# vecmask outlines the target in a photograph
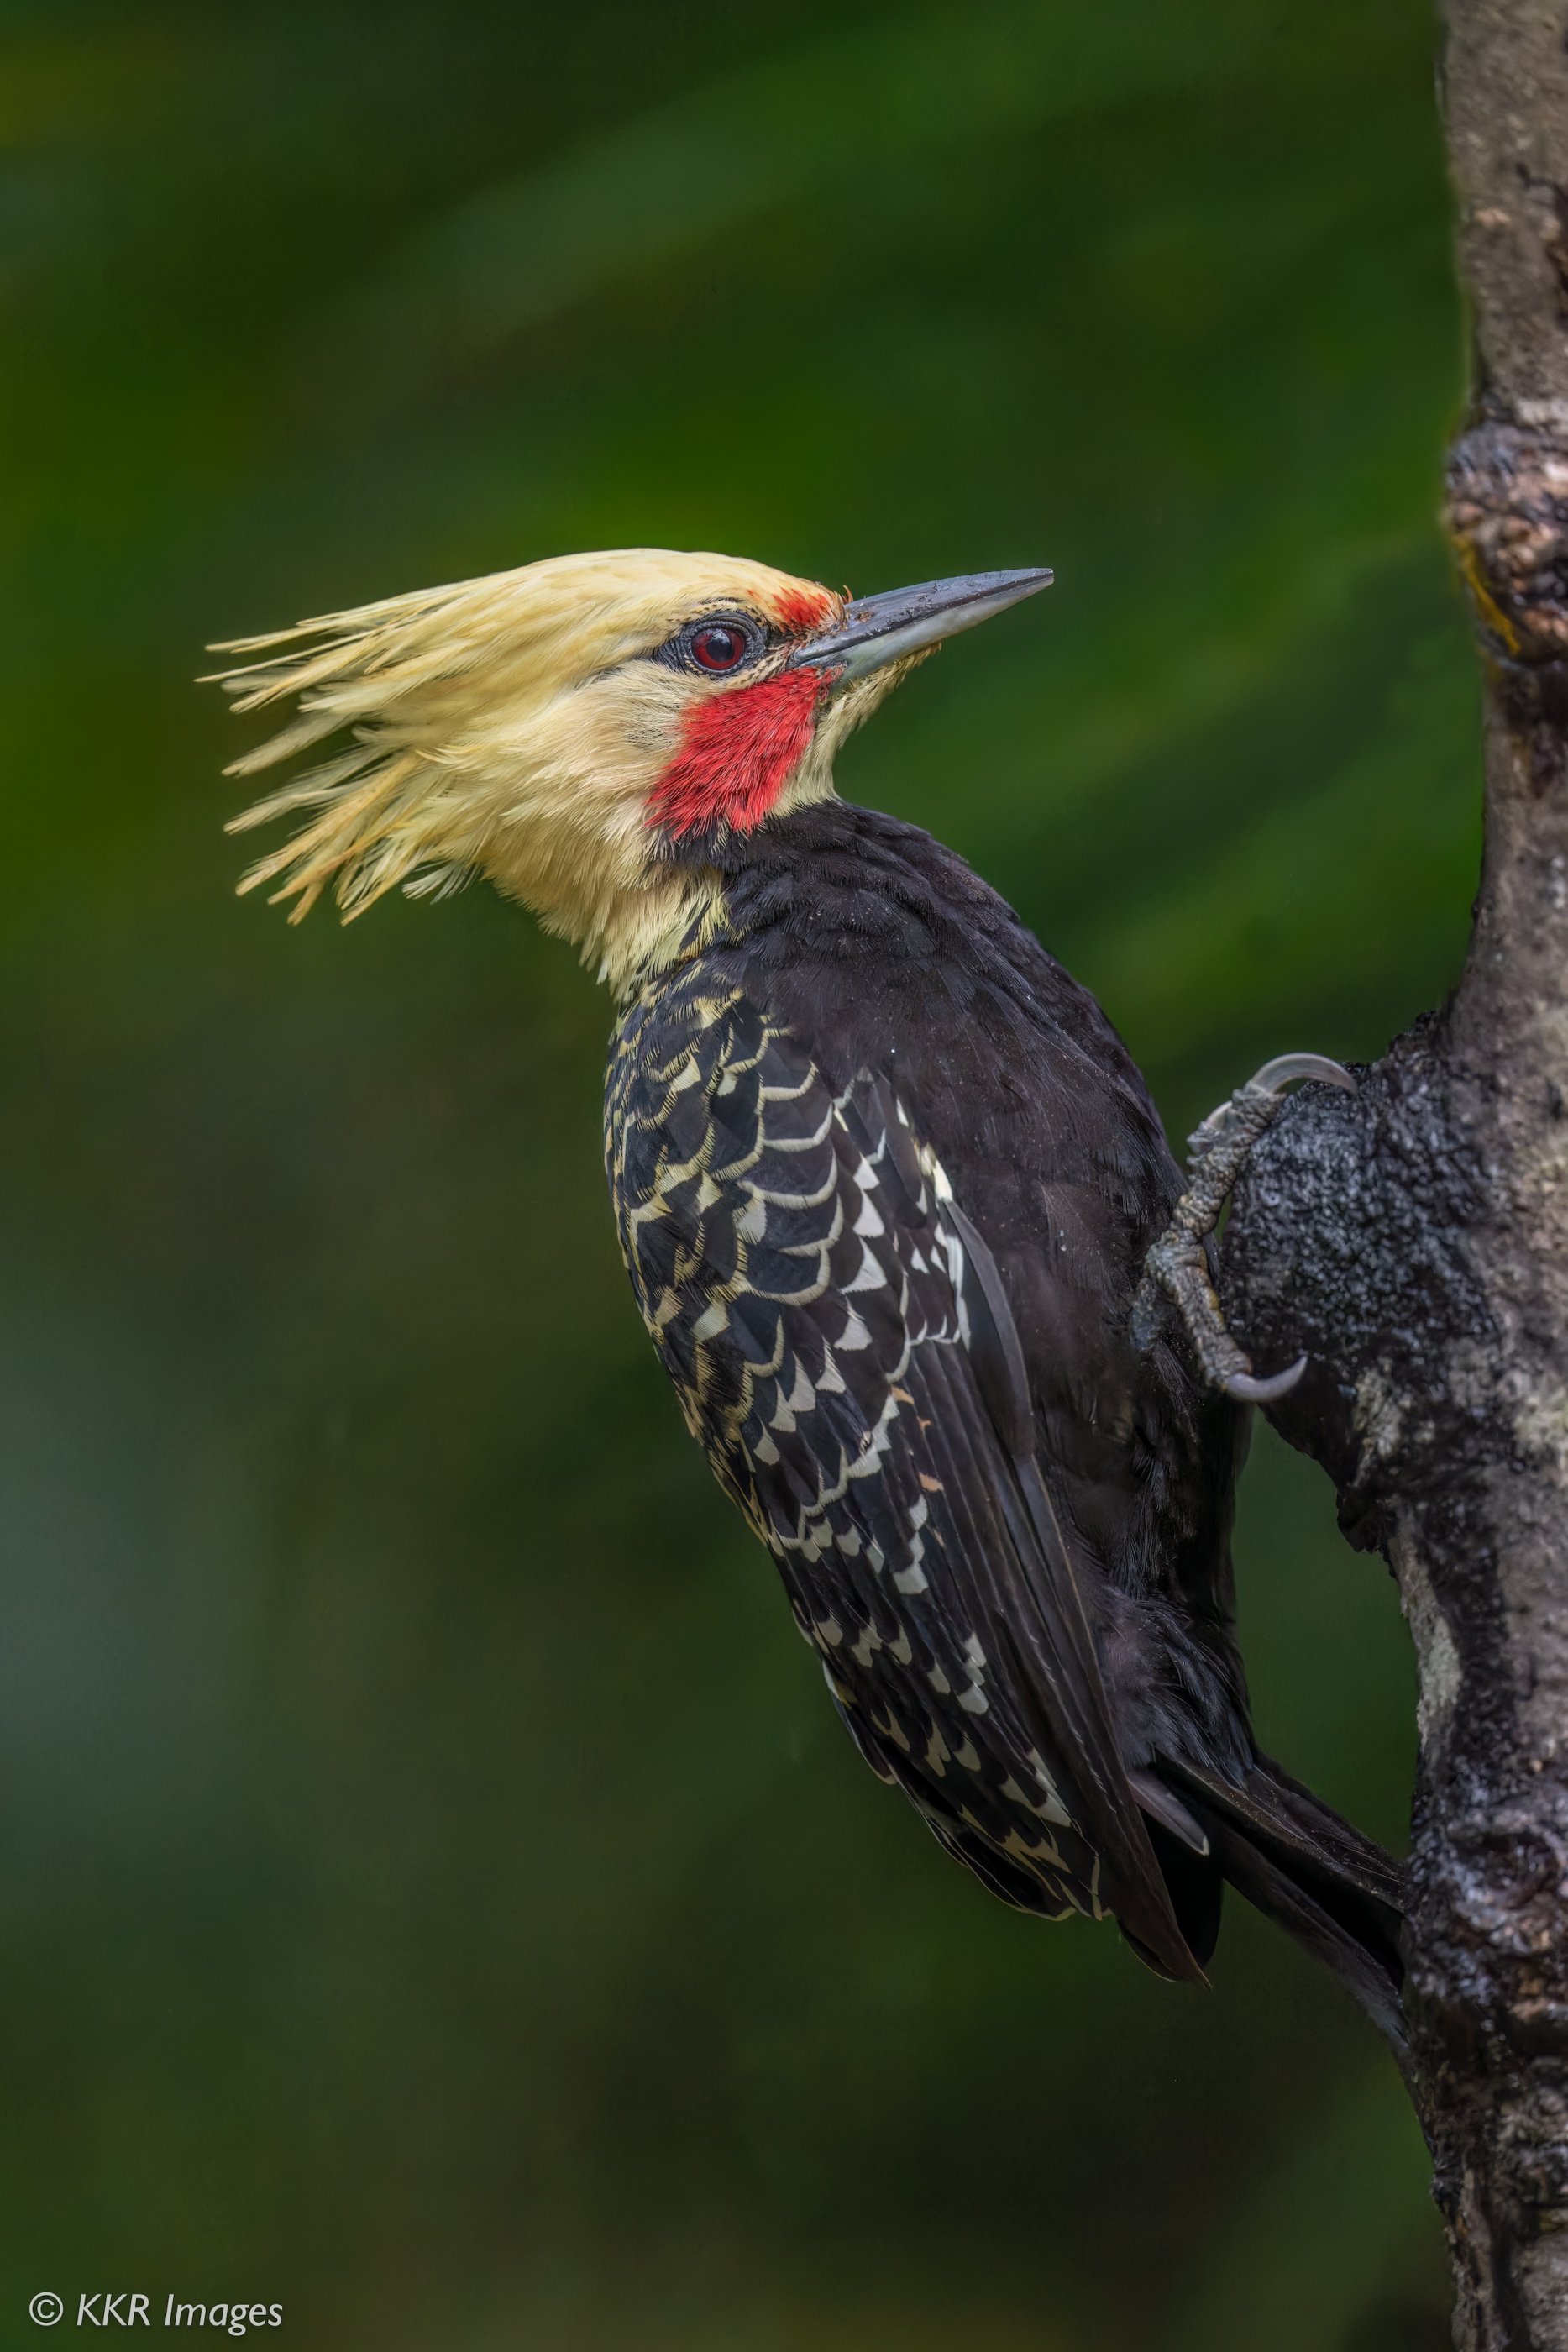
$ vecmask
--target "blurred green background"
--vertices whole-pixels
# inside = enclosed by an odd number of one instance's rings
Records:
[[[236,903],[221,765],[249,740],[192,680],[203,641],[412,586],[596,544],[716,546],[868,591],[951,571],[1051,561],[1056,589],[930,664],[849,752],[840,782],[954,841],[1104,998],[1177,1132],[1272,1050],[1370,1054],[1455,977],[1477,858],[1478,687],[1433,511],[1463,370],[1426,0],[988,0],[747,7],[360,0],[0,10],[0,266],[5,814],[0,1753],[0,2346],[34,2343],[27,2296],[107,2287],[283,2302],[293,2342],[354,2352],[1427,2352],[1445,2341],[1443,2263],[1417,2136],[1382,2048],[1328,1981],[1236,1905],[1205,1997],[1156,1984],[1106,1930],[1032,1924],[990,1903],[852,1758],[764,1560],[711,1488],[632,1310],[602,1193],[598,1096],[608,1007],[568,954],[482,890],[434,909],[389,902],[351,932]],[[1411,1670],[1390,1580],[1340,1544],[1324,1481],[1260,1433],[1240,1528],[1243,1627],[1264,1740],[1371,1830],[1402,1841],[1412,1764]]]

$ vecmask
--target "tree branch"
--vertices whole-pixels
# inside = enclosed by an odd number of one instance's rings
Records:
[[[1472,406],[1450,458],[1448,523],[1472,599],[1487,686],[1485,855],[1469,958],[1450,1003],[1394,1045],[1354,1098],[1310,1087],[1281,1114],[1239,1186],[1223,1256],[1232,1326],[1258,1362],[1312,1352],[1309,1375],[1271,1417],[1333,1476],[1350,1539],[1383,1550],[1396,1572],[1419,1663],[1421,1745],[1414,1823],[1410,1952],[1415,2091],[1430,2139],[1458,2286],[1458,2342],[1469,2352],[1568,2352],[1568,8],[1559,0],[1447,0],[1446,107],[1476,346]]]

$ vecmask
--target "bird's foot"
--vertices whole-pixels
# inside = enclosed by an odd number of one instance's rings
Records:
[[[1324,1056],[1304,1052],[1274,1057],[1205,1119],[1190,1138],[1189,1181],[1165,1232],[1148,1252],[1134,1310],[1134,1337],[1146,1349],[1155,1335],[1162,1291],[1174,1302],[1208,1381],[1239,1402],[1268,1404],[1289,1393],[1306,1369],[1306,1355],[1275,1376],[1256,1376],[1249,1359],[1229,1332],[1210,1275],[1207,1243],[1253,1146],[1281,1108],[1286,1087],[1299,1080],[1317,1080],[1354,1093],[1357,1082],[1341,1065]]]

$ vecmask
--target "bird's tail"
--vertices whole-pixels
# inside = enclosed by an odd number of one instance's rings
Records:
[[[1268,1759],[1260,1756],[1239,1783],[1185,1759],[1162,1758],[1161,1777],[1176,1784],[1207,1836],[1211,1853],[1225,1878],[1257,1908],[1285,1928],[1329,1967],[1400,2053],[1406,2044],[1400,1934],[1405,1914],[1404,1874],[1396,1862]]]

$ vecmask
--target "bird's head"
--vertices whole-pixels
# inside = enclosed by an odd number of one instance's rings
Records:
[[[700,553],[631,551],[556,558],[475,581],[397,597],[218,649],[262,656],[219,676],[241,711],[293,698],[298,709],[283,729],[228,771],[250,775],[342,733],[348,743],[234,820],[237,830],[290,812],[308,813],[304,828],[246,873],[241,889],[273,881],[298,920],[329,884],[347,919],[392,887],[435,893],[481,873],[581,948],[616,987],[680,940],[713,884],[707,860],[772,817],[831,793],[835,750],[906,670],[940,641],[1048,584],[1047,570],[973,575],[857,601],[755,562]]]

